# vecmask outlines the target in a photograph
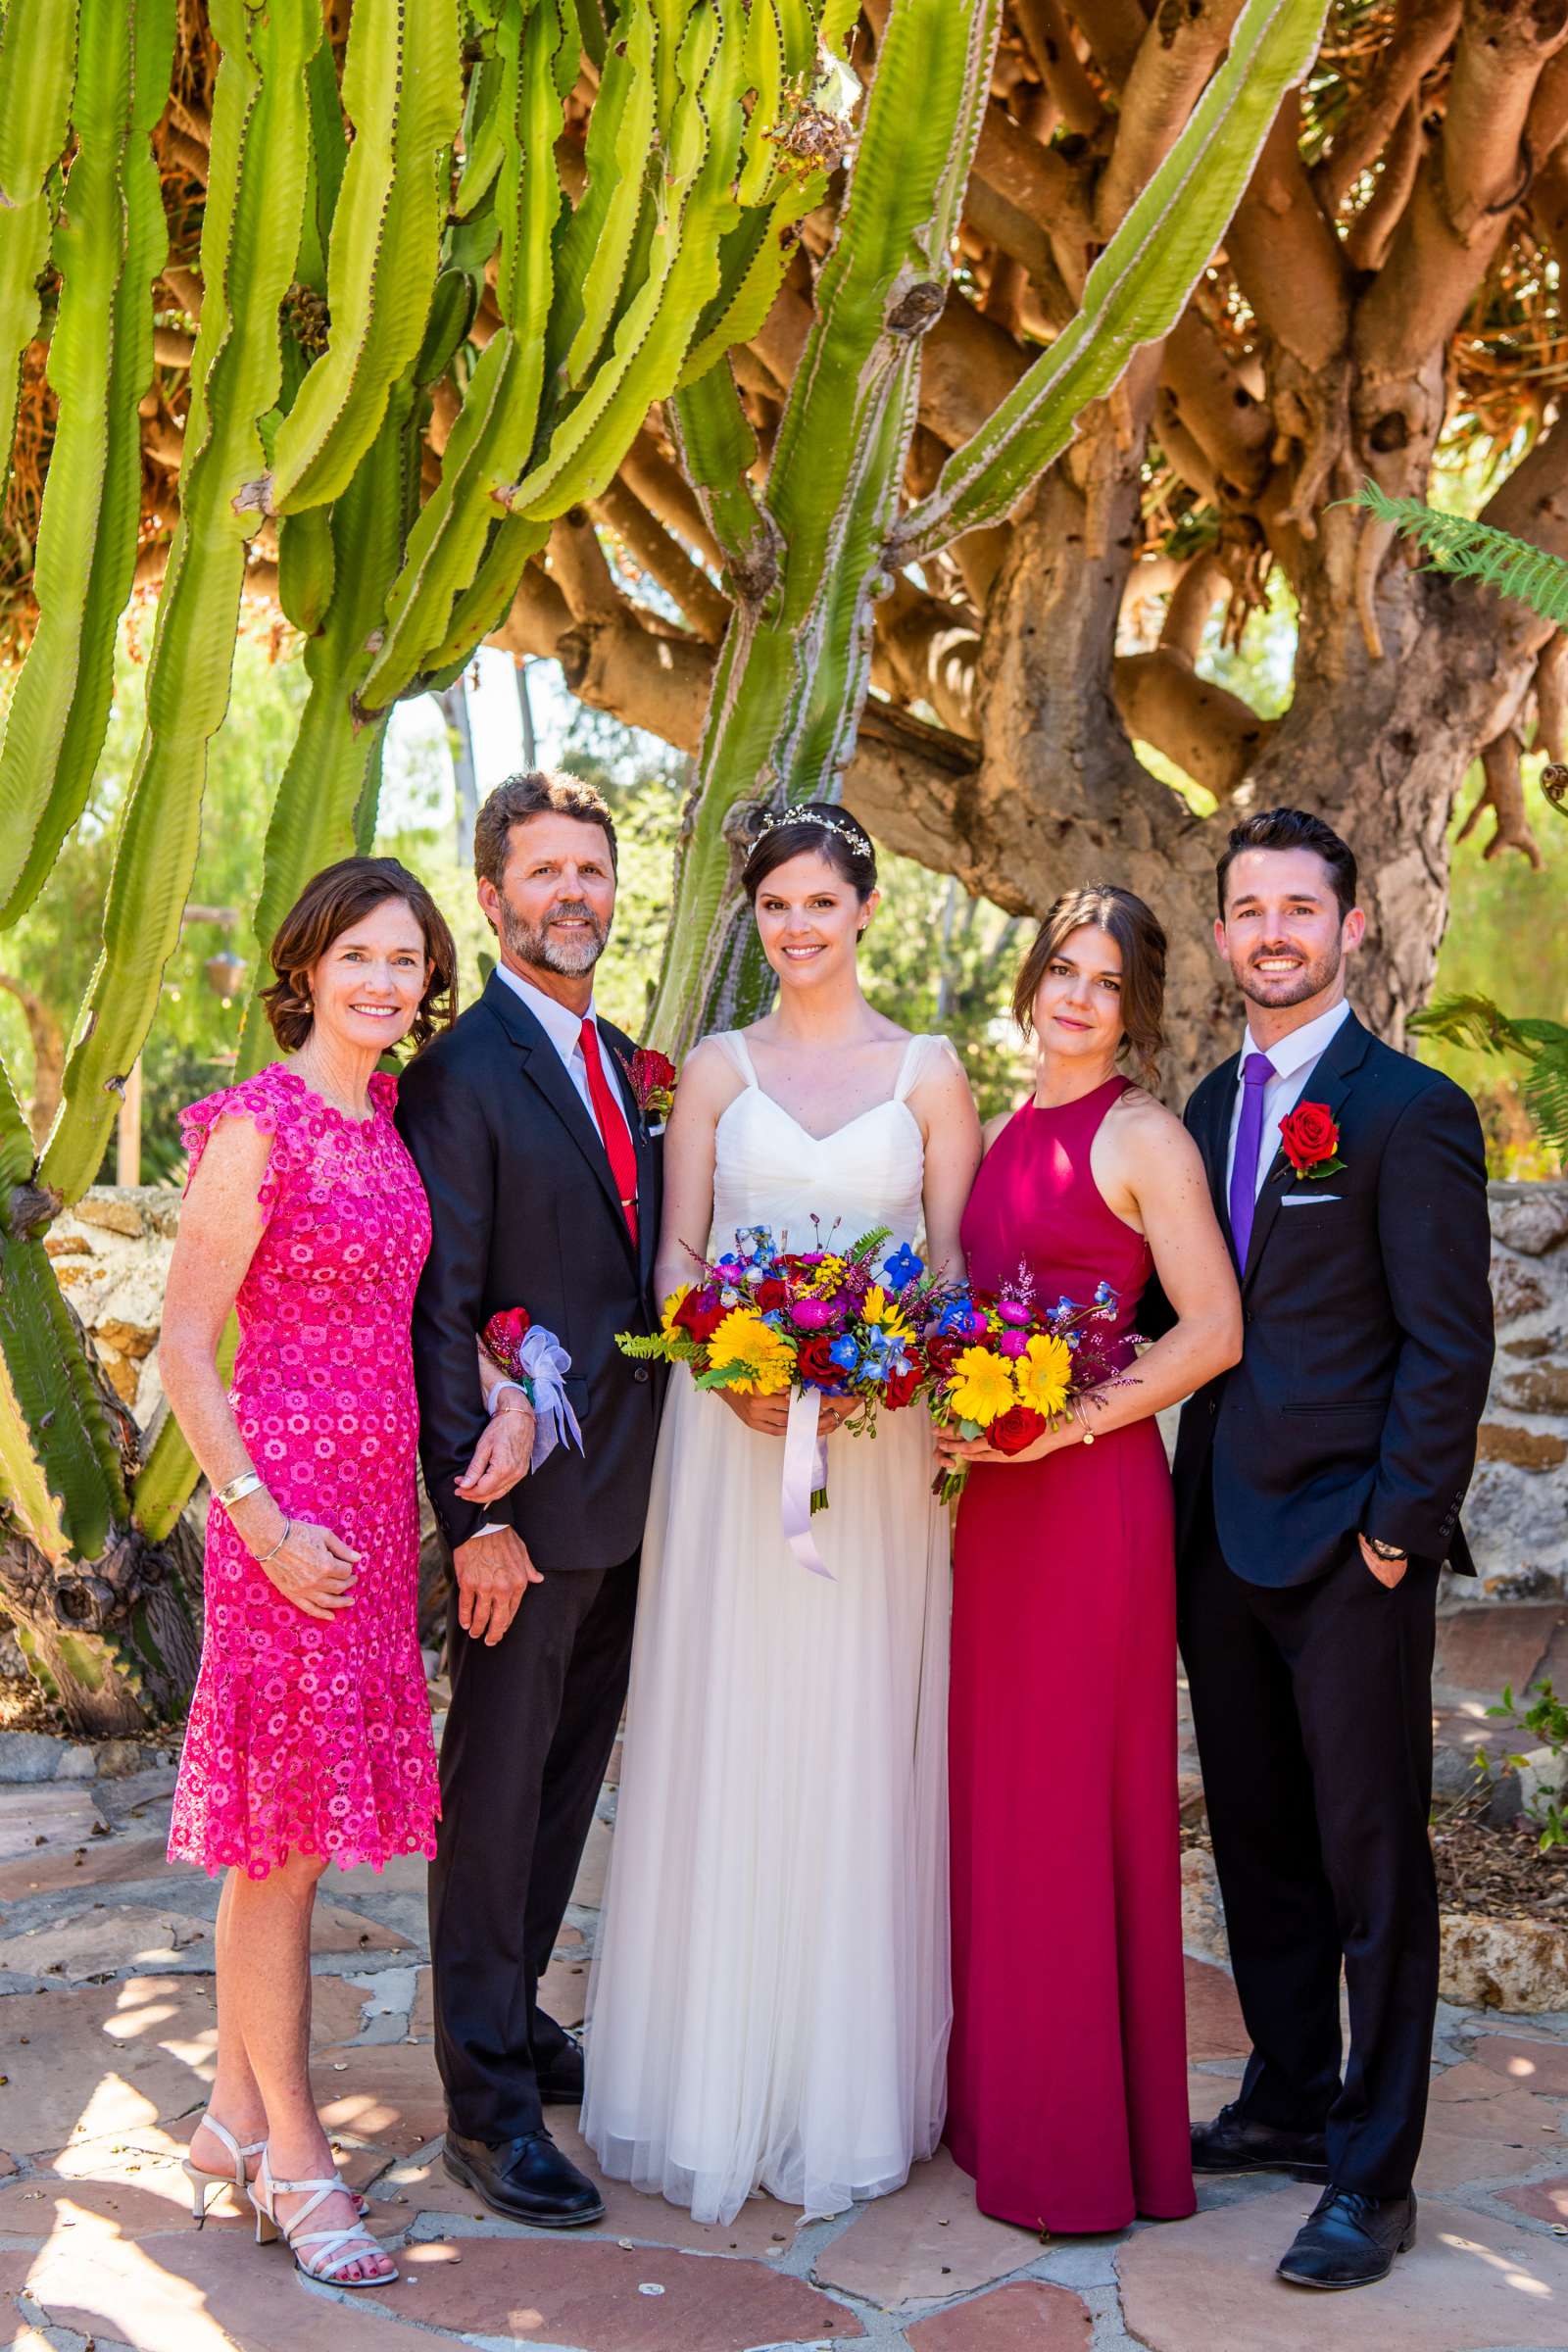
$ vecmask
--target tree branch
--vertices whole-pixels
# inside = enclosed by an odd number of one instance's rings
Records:
[[[1069,129],[1085,136],[1094,132],[1102,119],[1102,107],[1073,44],[1071,31],[1058,0],[1012,0],[1012,14],[1042,81]]]
[[[1206,318],[1191,303],[1165,342],[1161,390],[1205,455],[1208,474],[1229,504],[1247,506],[1261,491],[1270,470],[1274,424],[1265,402],[1253,394],[1230,361]]]
[[[1440,64],[1458,28],[1462,0],[1400,0],[1393,34],[1381,50],[1325,157],[1311,176],[1328,217],[1337,215],[1356,178],[1374,164],[1419,92],[1422,81]]]
[[[1466,242],[1481,225],[1511,210],[1528,185],[1533,162],[1522,141],[1526,121],[1544,66],[1568,37],[1568,10],[1514,6],[1511,0],[1465,0],[1462,25],[1449,81],[1442,143],[1444,194],[1448,218],[1456,236]]]
[[[707,643],[717,644],[731,617],[731,602],[640,501],[624,479],[613,475],[591,508],[619,537],[636,563],[672,597],[693,631]]]
[[[1128,78],[1148,27],[1148,15],[1138,0],[1070,0],[1071,12],[1084,32],[1094,56],[1114,87],[1119,90]]]
[[[1348,230],[1344,248],[1353,268],[1373,273],[1384,266],[1393,234],[1405,210],[1425,152],[1425,135],[1420,99],[1413,96],[1397,122],[1370,197]]]
[[[1294,91],[1285,97],[1225,239],[1226,252],[1249,305],[1273,341],[1310,373],[1325,369],[1345,346],[1349,330],[1349,294],[1347,264],[1338,239],[1308,178],[1299,152],[1299,99]]]
[[[1099,239],[1108,239],[1176,139],[1229,43],[1243,0],[1190,0],[1170,24],[1163,8],[1146,32],[1123,89],[1114,146],[1096,192],[1095,220]]]
[[[1112,673],[1116,704],[1130,735],[1152,745],[1223,801],[1240,787],[1277,723],[1260,718],[1246,703],[1220,686],[1196,675],[1187,657],[1163,647],[1150,654],[1117,657]]]

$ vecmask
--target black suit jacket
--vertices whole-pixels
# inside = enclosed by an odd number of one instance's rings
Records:
[[[1445,1076],[1383,1045],[1351,1013],[1312,1070],[1301,1099],[1325,1105],[1340,1124],[1343,1171],[1327,1178],[1298,1179],[1280,1150],[1260,1189],[1243,1283],[1243,1359],[1188,1400],[1182,1412],[1175,1466],[1179,1550],[1191,1533],[1210,1469],[1216,1526],[1228,1565],[1245,1580],[1271,1588],[1305,1584],[1328,1572],[1359,1531],[1473,1574],[1458,1515],[1471,1477],[1494,1351],[1485,1159],[1479,1120],[1470,1098]],[[1184,1117],[1202,1153],[1221,1226],[1229,1234],[1226,1162],[1239,1058],[1233,1055],[1196,1088]]]
[[[513,989],[493,973],[481,998],[414,1060],[401,1078],[396,1120],[428,1195],[434,1238],[414,1309],[414,1348],[424,1480],[443,1534],[456,1546],[487,1520],[510,1519],[541,1570],[603,1569],[627,1560],[641,1544],[663,1382],[660,1366],[635,1365],[615,1348],[616,1333],[656,1330],[651,1279],[659,1226],[662,1149],[638,1115],[623,1067],[633,1043],[602,1017],[598,1024],[637,1146],[640,1243],[634,1251],[600,1136],[546,1032]],[[520,1305],[555,1334],[572,1359],[565,1387],[582,1428],[585,1456],[563,1445],[500,1503],[482,1506],[459,1497],[454,1487],[486,1424],[474,1338],[494,1311]]]

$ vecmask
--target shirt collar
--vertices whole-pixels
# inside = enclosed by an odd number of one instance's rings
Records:
[[[1311,1021],[1289,1033],[1266,1050],[1277,1078],[1289,1077],[1319,1057],[1350,1014],[1348,1001],[1343,1000]],[[1266,1051],[1256,1042],[1249,1027],[1243,1039],[1238,1069],[1238,1084],[1242,1084],[1242,1072],[1250,1054]]]
[[[595,1008],[591,1000],[586,1016],[578,1014],[499,960],[494,968],[501,980],[514,991],[540,1023],[564,1059],[579,1047],[582,1018],[595,1019]]]

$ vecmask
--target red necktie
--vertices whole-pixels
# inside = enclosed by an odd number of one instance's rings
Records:
[[[585,1061],[589,1092],[600,1134],[606,1149],[620,1204],[634,1248],[638,1242],[637,1174],[635,1151],[626,1118],[606,1077],[595,1024],[592,1018],[583,1018],[580,1031],[580,1042]]]

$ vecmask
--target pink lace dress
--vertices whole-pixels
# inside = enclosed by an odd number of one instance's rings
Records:
[[[361,1553],[353,1607],[321,1622],[280,1595],[215,1500],[206,1541],[204,1647],[175,1793],[169,1852],[215,1873],[233,1866],[259,1879],[294,1851],[330,1858],[343,1868],[416,1851],[432,1854],[439,1805],[428,1701],[416,1626],[418,1537],[411,1307],[431,1234],[423,1186],[391,1119],[397,1081],[378,1073],[370,1079],[373,1116],[360,1123],[332,1108],[295,1073],[277,1064],[181,1113],[192,1172],[219,1119],[245,1116],[272,1140],[260,1199],[266,1226],[236,1299],[241,1339],[229,1399],[253,1462],[284,1512],[330,1527]]]

